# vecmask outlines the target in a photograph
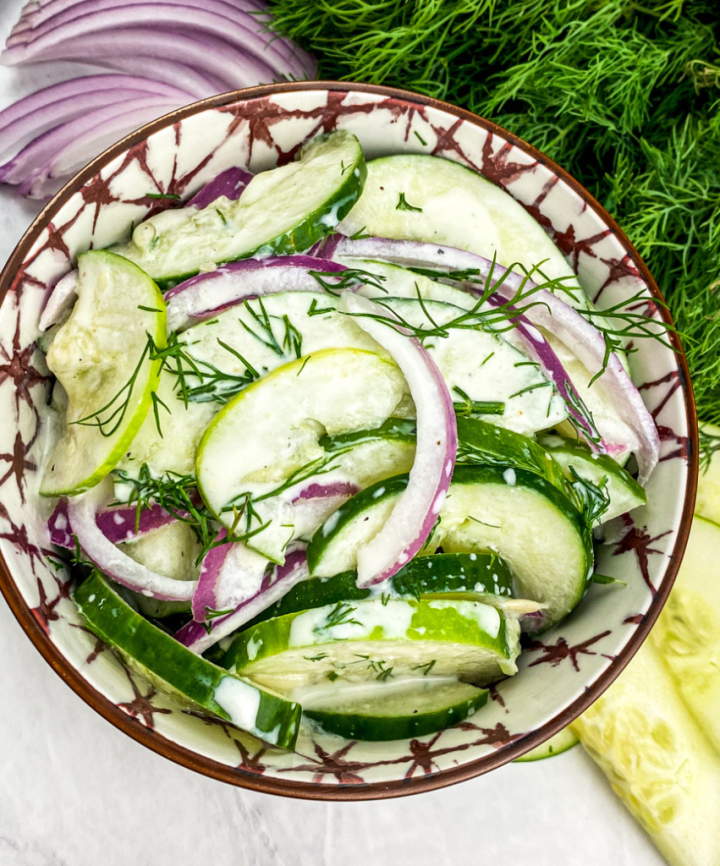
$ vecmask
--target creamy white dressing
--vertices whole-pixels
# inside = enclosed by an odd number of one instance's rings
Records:
[[[376,628],[380,630],[385,639],[404,639],[411,627],[412,618],[417,609],[417,604],[409,601],[391,600],[384,604],[379,599],[355,605],[348,603],[351,609],[340,624],[334,625],[332,615],[335,605],[307,611],[295,617],[292,623],[288,644],[289,648],[307,646],[326,641],[347,640],[354,640],[371,635]]]
[[[215,690],[214,700],[228,715],[233,724],[244,730],[252,733],[256,731],[256,723],[261,700],[261,693],[259,689],[235,677],[225,676]]]

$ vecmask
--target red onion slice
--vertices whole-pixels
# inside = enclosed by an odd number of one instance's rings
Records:
[[[92,141],[96,130],[103,128],[107,133],[108,123],[113,129],[120,130],[130,127],[129,131],[139,126],[138,119],[150,119],[177,107],[178,102],[169,102],[165,97],[145,96],[140,98],[128,100],[117,106],[112,105],[89,112],[84,116],[46,133],[27,146],[16,156],[0,168],[0,182],[12,184],[22,183],[37,167],[52,160],[67,147],[73,146],[81,136],[88,141]],[[99,151],[95,150],[90,156],[96,155]]]
[[[95,516],[96,526],[108,540],[115,544],[135,541],[148,534],[175,522],[177,517],[156,504],[141,511],[138,519],[136,506],[120,506],[98,511]],[[52,544],[71,549],[75,548],[74,530],[70,520],[67,499],[60,499],[47,523]]]
[[[209,97],[227,90],[229,85],[227,81],[205,71],[201,71],[183,62],[176,62],[158,57],[152,57],[141,54],[99,54],[91,60],[94,65],[120,72],[136,73],[137,75],[181,88],[192,96],[195,100]]]
[[[82,19],[92,13],[149,4],[147,0],[86,0],[82,3],[76,0],[69,5],[62,3],[50,3],[24,19],[22,28],[16,25],[6,43],[7,47],[21,46],[31,43],[62,25],[78,19]],[[258,12],[260,7],[248,1],[241,6],[221,0],[152,0],[152,5],[168,5],[179,6],[195,10],[210,11],[230,19],[237,19],[238,14]]]
[[[73,305],[77,296],[78,274],[77,268],[64,276],[54,286],[41,315],[38,326],[40,331],[45,331],[59,320],[64,313]]]
[[[276,40],[272,34],[261,33],[261,28],[251,18],[247,27],[242,23],[250,18],[246,13],[239,13],[232,19],[204,8],[196,10],[188,22],[183,6],[165,2],[137,3],[127,9],[118,4],[113,8],[87,13],[66,23],[53,26],[52,20],[46,23],[48,31],[27,43],[6,48],[2,56],[3,63],[9,66],[58,58],[52,56],[55,48],[84,37],[125,27],[130,24],[139,31],[147,29],[153,32],[164,27],[171,27],[177,30],[189,30],[199,43],[207,35],[221,39],[248,55],[254,55],[266,68],[266,72],[286,71],[297,76],[305,75],[306,70],[283,40]]]
[[[466,251],[426,243],[375,238],[354,240],[334,239],[328,255],[383,259],[396,264],[446,271],[473,269],[484,279],[490,278],[497,289],[497,296],[512,301],[520,288],[527,293],[536,287],[535,283],[480,256]],[[602,369],[606,350],[605,341],[599,330],[576,310],[549,291],[540,289],[518,304],[523,320],[552,334],[570,349],[592,376]],[[636,456],[638,462],[640,483],[644,484],[658,461],[660,444],[657,428],[639,393],[616,354],[612,353],[605,370],[593,386],[602,389],[620,417],[637,436]],[[556,365],[563,366],[553,351],[554,361],[545,349],[547,363],[537,356],[557,386],[561,371],[552,372]],[[607,450],[611,453],[624,444],[615,441],[614,432],[598,425]],[[482,294],[477,285],[465,281],[463,288],[476,294]],[[534,341],[526,326],[520,332],[528,346]],[[578,397],[573,385],[571,397]],[[570,412],[579,424],[576,412]],[[583,429],[589,430],[587,423],[582,423]],[[569,378],[565,372],[563,377],[569,382]],[[574,400],[567,404],[570,410]]]
[[[149,75],[148,71],[136,62],[138,58],[151,58],[192,67],[224,85],[224,90],[253,86],[288,72],[286,68],[274,70],[253,55],[242,53],[224,40],[205,34],[194,37],[186,33],[169,30],[163,32],[148,26],[144,28],[130,28],[96,32],[77,37],[44,50],[42,56],[26,62],[65,60],[108,65],[108,58],[125,58],[125,65],[117,60],[112,61],[111,68],[137,69],[139,74]],[[7,62],[4,53],[0,61],[6,65],[23,65],[20,61]]]
[[[339,309],[354,316],[356,323],[390,353],[405,377],[417,412],[417,448],[407,487],[398,500],[386,523],[377,535],[358,551],[358,586],[368,586],[386,581],[416,555],[431,532],[444,503],[453,473],[457,446],[457,432],[453,403],[446,384],[434,361],[418,340],[403,331],[377,321],[372,316],[389,317],[387,309],[357,295],[343,294]]]
[[[103,483],[80,496],[71,498],[67,504],[67,513],[72,530],[85,554],[104,574],[118,583],[149,597],[173,601],[188,601],[192,599],[198,582],[176,580],[152,571],[125,554],[111,541],[105,535],[97,524],[97,514],[104,500]]]
[[[51,197],[64,184],[64,179],[76,173],[91,159],[126,135],[148,122],[173,110],[177,107],[176,103],[168,103],[150,108],[146,107],[125,111],[123,106],[130,102],[118,106],[119,113],[97,125],[84,131],[42,165],[34,170],[23,180],[18,191],[22,195],[32,199],[43,199]],[[59,129],[66,129],[70,124]]]
[[[194,652],[200,654],[252,619],[268,607],[283,597],[293,586],[309,577],[304,549],[297,549],[287,554],[284,565],[275,567],[270,574],[266,575],[258,592],[243,602],[230,614],[212,620],[207,624],[192,621],[176,633],[175,638]]]
[[[260,259],[246,259],[219,266],[216,270],[190,278],[166,293],[168,328],[171,332],[215,316],[219,313],[246,300],[276,293],[298,291],[323,293],[323,289],[317,280],[310,272],[339,273],[347,269],[343,265],[305,256],[286,256]]]
[[[221,197],[225,197],[232,201],[238,200],[253,177],[252,173],[243,168],[237,167],[231,167],[210,181],[189,200],[186,206],[190,207],[205,208]]]
[[[201,564],[200,574],[192,603],[192,610],[194,619],[199,622],[204,622],[207,617],[207,610],[217,610],[216,590],[218,577],[231,548],[231,543],[225,543],[212,548],[208,551]],[[217,543],[227,536],[227,531],[223,528],[216,537]]]

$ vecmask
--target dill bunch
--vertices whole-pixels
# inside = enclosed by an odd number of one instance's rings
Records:
[[[407,88],[452,102],[493,120],[545,152],[579,179],[618,220],[647,263],[669,303],[683,337],[701,418],[720,424],[720,222],[720,5],[714,0],[380,0],[268,0],[274,27],[317,55],[321,78],[363,81]]]

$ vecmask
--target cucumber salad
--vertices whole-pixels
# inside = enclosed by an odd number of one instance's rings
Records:
[[[75,600],[89,627],[133,669],[195,712],[213,714],[275,747],[293,749],[301,723],[352,739],[389,740],[433,733],[482,712],[491,685],[516,674],[524,634],[535,635],[559,623],[581,602],[591,581],[609,582],[594,571],[594,547],[603,541],[603,524],[645,503],[644,485],[658,460],[658,431],[629,375],[623,340],[629,321],[595,309],[565,259],[538,223],[510,195],[467,167],[432,155],[397,155],[368,161],[355,135],[340,130],[309,141],[294,161],[255,175],[237,167],[222,173],[187,203],[176,202],[132,228],[126,243],[79,255],[76,269],[56,284],[41,318],[41,345],[54,378],[41,495],[51,498],[50,539],[72,572]]]

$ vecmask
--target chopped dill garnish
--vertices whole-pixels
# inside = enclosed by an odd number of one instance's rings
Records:
[[[412,211],[417,212],[422,212],[422,208],[411,205],[406,199],[405,194],[401,192],[399,196],[399,200],[396,206],[396,210]]]

